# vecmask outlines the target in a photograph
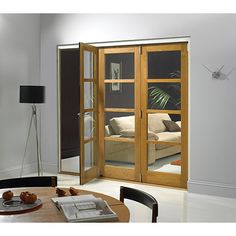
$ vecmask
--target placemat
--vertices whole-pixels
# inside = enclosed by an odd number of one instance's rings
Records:
[[[39,209],[42,205],[42,201],[39,199],[38,199],[32,204],[24,204],[21,200],[19,196],[14,196],[10,201],[6,201],[2,198],[0,198],[0,215],[6,215],[17,214],[21,214],[34,211]]]

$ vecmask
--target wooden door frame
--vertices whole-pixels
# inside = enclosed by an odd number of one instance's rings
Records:
[[[74,49],[79,50],[79,44],[61,44],[57,45],[57,52],[56,56],[57,60],[56,65],[57,63],[57,133],[58,131],[57,140],[58,144],[57,148],[58,154],[58,173],[79,176],[80,174],[79,172],[75,172],[62,170],[63,169],[62,165],[61,150],[61,121],[61,96],[61,51],[69,49],[69,50]]]

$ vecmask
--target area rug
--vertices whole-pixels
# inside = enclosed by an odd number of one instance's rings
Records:
[[[172,165],[176,165],[180,166],[181,164],[181,160],[177,160],[170,163]]]

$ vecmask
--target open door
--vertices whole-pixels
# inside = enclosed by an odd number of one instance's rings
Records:
[[[98,153],[97,148],[98,139],[97,136],[98,131],[97,118],[97,95],[98,79],[97,72],[98,62],[97,58],[98,56],[98,52],[97,48],[87,44],[81,43],[79,44],[80,54],[80,113],[79,115],[81,136],[80,141],[81,150],[80,155],[80,184],[84,184],[89,181],[93,179],[98,177],[99,173],[97,154]]]

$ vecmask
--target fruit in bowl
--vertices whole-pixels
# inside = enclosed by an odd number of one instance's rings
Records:
[[[7,190],[9,191],[5,191],[2,195],[2,198],[6,201],[7,201],[11,200],[14,194],[13,193],[11,190]]]
[[[26,195],[30,193],[27,191],[25,192],[21,192],[20,197],[20,198],[22,201],[23,203],[26,199]]]
[[[24,204],[33,204],[37,199],[37,195],[33,193],[31,193],[27,191],[26,192],[22,192],[20,195],[20,198]]]

